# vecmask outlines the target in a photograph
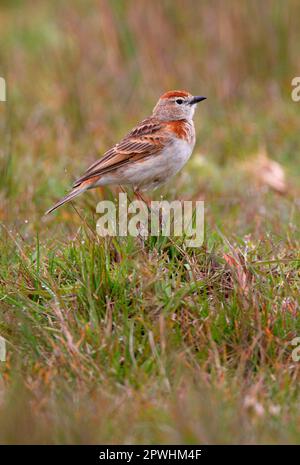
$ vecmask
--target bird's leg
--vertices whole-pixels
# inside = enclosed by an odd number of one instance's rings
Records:
[[[138,198],[136,199],[140,200],[146,204],[149,211],[151,208],[151,200],[149,199],[144,198],[141,193],[140,191],[136,190],[134,190],[134,195]]]
[[[118,186],[119,188],[122,192],[127,194],[126,190],[124,189],[122,185],[119,184]]]
[[[121,185],[119,184],[118,186],[120,191],[125,194],[126,194],[126,195],[131,203],[131,200],[132,202],[131,196],[130,196],[128,191]]]
[[[148,217],[148,234],[150,230],[151,232],[151,215],[150,217],[151,211],[151,201],[147,199],[144,198],[141,193],[138,189],[133,189],[134,196],[140,201],[142,201],[146,206]],[[138,236],[142,244],[143,242],[143,245],[145,241],[145,237],[143,237],[140,233],[139,236]]]

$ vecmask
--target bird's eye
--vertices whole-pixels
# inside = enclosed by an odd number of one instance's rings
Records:
[[[182,99],[176,99],[176,103],[180,105],[185,101]]]

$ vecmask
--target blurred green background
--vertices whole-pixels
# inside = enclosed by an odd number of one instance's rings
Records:
[[[78,443],[107,442],[226,443],[299,442],[299,365],[292,360],[290,341],[300,334],[299,305],[299,159],[300,147],[299,126],[300,104],[291,100],[291,80],[300,73],[300,2],[296,0],[237,1],[196,0],[104,0],[42,1],[2,0],[0,4],[0,75],[7,81],[7,102],[0,104],[0,334],[7,339],[7,361],[0,364],[0,442]],[[206,242],[200,250],[183,250],[180,240],[139,243],[129,238],[106,241],[94,236],[96,200],[111,196],[111,189],[89,193],[76,200],[77,214],[70,204],[45,219],[42,213],[68,190],[74,178],[145,116],[149,115],[160,94],[178,88],[208,97],[198,108],[195,119],[197,141],[193,156],[177,178],[152,197],[205,199]]]
[[[299,4],[298,0],[248,1],[161,1],[74,1],[70,4],[59,1],[28,2],[16,1],[2,2],[0,17],[1,31],[0,70],[8,83],[8,103],[1,106],[1,197],[7,193],[16,199],[21,195],[27,210],[30,204],[41,214],[48,205],[49,197],[54,199],[68,188],[70,181],[84,170],[87,165],[121,137],[138,121],[150,113],[160,94],[169,89],[183,88],[209,97],[197,113],[196,122],[198,141],[196,149],[204,154],[208,162],[232,166],[236,160],[249,158],[263,145],[273,158],[284,163],[292,175],[299,174],[299,148],[298,125],[299,105],[291,101],[291,79],[299,74]],[[207,184],[200,174],[197,181],[203,190]]]

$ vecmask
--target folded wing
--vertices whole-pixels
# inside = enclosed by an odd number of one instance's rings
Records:
[[[105,153],[103,157],[91,165],[83,175],[75,181],[73,188],[77,187],[83,182],[93,178],[110,172],[129,163],[140,160],[147,157],[152,156],[161,151],[162,148],[167,144],[170,137],[169,133],[164,130],[164,123],[158,120],[151,118],[146,119],[126,136],[117,144]]]

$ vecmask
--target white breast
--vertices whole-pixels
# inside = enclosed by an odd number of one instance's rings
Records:
[[[192,145],[181,139],[177,139],[160,153],[153,156],[141,162],[136,163],[126,168],[125,176],[129,182],[129,184],[133,184],[138,189],[142,191],[154,189],[167,181],[173,176],[182,168],[189,158],[193,149]]]

